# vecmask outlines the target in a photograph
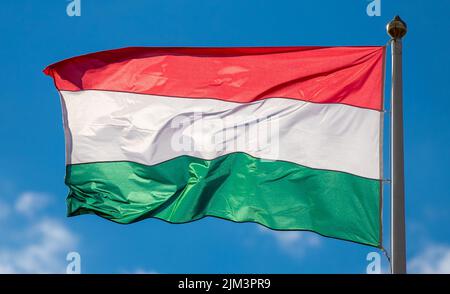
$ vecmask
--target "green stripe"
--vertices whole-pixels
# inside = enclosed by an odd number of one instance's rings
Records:
[[[207,216],[214,216],[238,222],[256,222],[273,229],[284,230],[309,230],[327,236],[375,246],[380,246],[380,181],[360,177],[340,172],[313,169],[287,162],[261,160],[242,153],[235,153],[210,160],[205,160],[188,156],[183,156],[152,166],[148,166],[131,162],[109,162],[71,165],[67,166],[66,183],[70,189],[67,201],[69,216],[92,213],[118,223],[130,223],[146,218],[153,217],[176,223],[188,222]]]

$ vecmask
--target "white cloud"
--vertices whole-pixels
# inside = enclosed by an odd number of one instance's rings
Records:
[[[321,241],[319,237],[315,234],[310,232],[296,231],[279,231],[271,230],[262,226],[258,226],[260,232],[264,234],[269,235],[274,238],[278,246],[285,252],[291,255],[299,257],[303,256],[307,250],[317,248],[321,246]]]
[[[71,232],[60,222],[54,219],[42,219],[28,229],[18,233],[21,237],[22,245],[5,247],[0,247],[0,273],[64,273],[66,262],[65,257],[68,252],[75,248],[77,241],[76,236]]]
[[[46,207],[49,203],[50,198],[48,194],[44,193],[28,191],[21,194],[15,203],[15,207],[16,211],[28,217],[33,217],[40,210]]]
[[[130,273],[133,274],[159,274],[159,272],[151,270],[138,269],[132,272]]]
[[[6,216],[13,221],[7,223],[0,223],[1,238],[0,249],[0,273],[64,273],[67,264],[66,257],[67,253],[76,249],[77,245],[77,237],[59,220],[54,218],[44,217],[38,213],[50,203],[51,196],[45,193],[31,192],[25,192],[20,194],[15,203],[11,205],[6,203],[0,203],[0,218]]]
[[[450,274],[450,246],[437,244],[427,246],[424,251],[419,254],[409,261],[408,266],[409,271],[413,273],[434,274]]]

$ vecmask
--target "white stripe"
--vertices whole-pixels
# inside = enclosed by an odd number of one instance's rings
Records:
[[[105,91],[86,90],[77,92],[61,91],[64,105],[68,164],[110,161],[131,161],[148,165],[153,165],[183,155],[189,155],[205,159],[212,159],[225,154],[240,151],[262,159],[288,161],[312,168],[341,171],[373,179],[380,179],[379,149],[381,112],[339,104],[318,104],[283,98],[273,98],[246,104],[210,99],[177,98],[161,96]],[[270,129],[270,133],[264,132],[266,127]]]

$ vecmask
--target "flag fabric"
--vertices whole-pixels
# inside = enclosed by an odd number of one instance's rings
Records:
[[[255,222],[276,230],[310,230],[325,236],[376,246],[381,245],[382,144],[382,120],[385,48],[381,47],[294,47],[228,48],[171,48],[133,47],[89,54],[68,59],[49,66],[43,71],[53,78],[61,97],[66,145],[66,183],[70,190],[67,198],[68,216],[92,213],[118,223],[130,223],[147,218],[157,218],[173,223],[183,223],[211,216],[238,222]]]

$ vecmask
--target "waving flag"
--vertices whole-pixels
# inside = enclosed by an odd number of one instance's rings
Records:
[[[278,48],[128,48],[94,53],[68,59],[49,66],[44,72],[53,78],[62,100],[66,145],[66,183],[70,190],[67,200],[69,216],[92,213],[119,223],[129,223],[152,217],[175,223],[189,222],[207,216],[213,216],[239,222],[256,222],[273,229],[286,230],[310,230],[326,236],[377,246],[381,244],[381,149],[384,47],[282,47]]]

